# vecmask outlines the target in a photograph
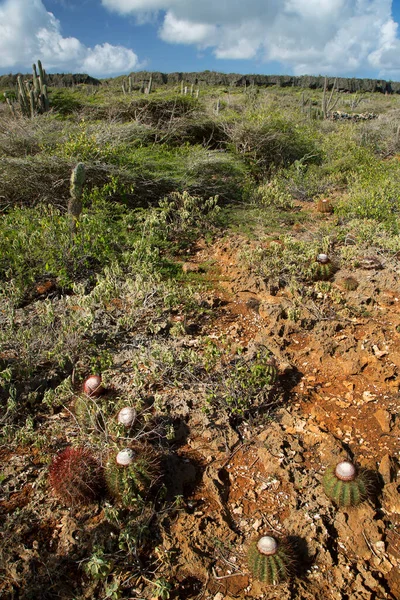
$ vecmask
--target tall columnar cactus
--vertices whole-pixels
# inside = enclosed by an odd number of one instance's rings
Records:
[[[38,72],[35,63],[32,67],[32,81],[29,80],[24,82],[21,76],[17,77],[18,89],[18,100],[22,114],[32,118],[38,114],[46,113],[50,108],[46,83],[45,73],[39,59],[38,64]]]
[[[77,222],[82,211],[82,203],[81,199],[85,180],[85,165],[82,163],[78,163],[72,172],[70,182],[70,199],[68,205],[68,213],[70,220],[70,229],[73,234],[76,232]]]
[[[152,90],[152,75],[151,75],[149,80],[148,85],[145,89],[145,94],[150,94]]]
[[[6,101],[6,102],[10,109],[13,116],[15,117],[16,115],[15,108],[13,102],[8,96],[7,92],[4,92],[4,97]]]

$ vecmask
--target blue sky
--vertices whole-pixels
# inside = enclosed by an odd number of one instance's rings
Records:
[[[0,0],[0,73],[29,71],[33,62],[40,58],[48,72],[86,72],[96,77],[114,76],[142,69],[166,72],[210,70],[245,73],[340,75],[347,77],[380,77],[400,81],[400,0],[112,0]]]

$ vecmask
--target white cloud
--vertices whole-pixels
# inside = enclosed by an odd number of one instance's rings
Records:
[[[160,37],[165,41],[173,43],[194,44],[201,46],[204,44],[204,46],[212,45],[215,43],[217,32],[217,27],[212,25],[192,23],[183,19],[180,20],[176,19],[172,13],[167,13],[162,27],[160,31]],[[205,44],[203,42],[207,40]]]
[[[0,68],[29,67],[38,59],[42,60],[47,71],[58,69],[63,71],[86,72],[95,76],[105,76],[133,70],[139,66],[138,56],[130,49],[120,46],[114,46],[107,43],[90,48],[81,43],[76,37],[62,37],[60,23],[53,14],[47,11],[41,0],[5,0],[0,6]]]
[[[163,21],[158,33],[165,42],[180,44],[192,44],[201,49],[211,47],[217,58],[245,59],[256,58],[278,61],[287,69],[297,74],[309,73],[350,74],[374,69],[382,75],[400,71],[400,40],[397,34],[397,26],[392,17],[392,0],[246,0],[150,0],[101,0],[104,7],[122,14],[131,14],[143,19],[143,15],[155,11]]]

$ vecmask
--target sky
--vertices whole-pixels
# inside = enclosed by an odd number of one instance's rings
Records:
[[[32,63],[40,59],[48,72],[86,73],[97,78],[111,77],[139,70],[160,71],[165,73],[209,70],[224,72],[299,75],[316,75],[381,78],[400,81],[400,0],[0,0],[0,74],[30,71]]]

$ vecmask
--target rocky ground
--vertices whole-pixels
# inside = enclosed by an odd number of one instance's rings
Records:
[[[157,559],[157,577],[163,577],[171,584],[164,596],[138,572],[123,581],[124,597],[223,600],[241,598],[346,600],[393,599],[400,597],[399,417],[400,321],[400,292],[398,264],[362,265],[355,271],[339,270],[332,279],[332,287],[343,300],[335,305],[329,293],[319,292],[315,297],[303,298],[296,321],[287,317],[294,300],[288,288],[272,291],[263,282],[249,274],[240,261],[240,251],[247,242],[238,235],[216,242],[211,248],[200,242],[183,270],[197,272],[201,264],[210,288],[200,300],[210,308],[210,314],[186,325],[186,334],[174,342],[178,349],[195,348],[199,338],[205,336],[230,349],[241,346],[249,357],[265,346],[276,357],[279,373],[274,410],[261,419],[246,419],[236,424],[223,415],[217,423],[196,407],[196,388],[177,391],[172,385],[159,389],[175,427],[174,451],[167,460],[167,485],[170,495],[182,498],[181,505],[158,520],[157,545],[147,552]],[[36,448],[19,447],[15,452],[2,448],[3,471],[0,511],[9,524],[1,544],[3,560],[0,584],[5,598],[74,598],[76,593],[67,590],[66,580],[80,577],[81,548],[95,540],[105,546],[116,532],[102,504],[79,510],[64,509],[48,492],[47,467]],[[288,537],[298,558],[295,577],[273,588],[252,579],[246,561],[247,546],[255,537],[269,533]],[[368,501],[352,509],[337,509],[323,492],[322,479],[327,466],[349,458],[374,475],[374,492]],[[67,427],[73,439],[72,406],[43,420],[43,431],[55,453]],[[124,345],[114,351],[114,364],[108,376],[114,388],[128,392],[131,384],[126,368],[131,350]],[[341,282],[348,274],[357,277],[358,290],[344,291]],[[80,598],[93,598],[97,583],[87,582]]]

